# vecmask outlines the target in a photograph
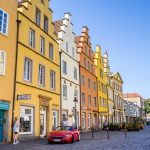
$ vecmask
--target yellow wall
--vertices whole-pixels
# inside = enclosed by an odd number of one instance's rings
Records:
[[[96,46],[95,58],[94,59],[95,64],[96,68],[97,84],[98,98],[99,110],[99,114],[101,115],[108,116],[108,103],[107,96],[107,92],[102,92],[102,82],[106,89],[106,79],[104,75],[104,70],[103,59],[101,54],[101,50],[100,46]],[[100,97],[106,99],[106,105],[105,107],[100,104]],[[100,69],[101,69],[103,74],[103,78],[101,77],[100,76]],[[99,86],[98,81],[100,81],[101,85],[101,87],[99,91]]]
[[[34,129],[33,133],[36,137],[40,135],[40,107],[41,105],[39,96],[43,96],[46,98],[44,99],[49,99],[48,101],[47,114],[47,135],[52,128],[52,110],[57,110],[59,114],[60,102],[60,67],[59,50],[59,46],[57,42],[56,41],[56,36],[54,33],[54,28],[52,22],[52,12],[48,9],[49,3],[48,5],[49,0],[45,0],[44,6],[40,1],[35,0],[31,0],[31,2],[27,2],[23,3],[21,7],[18,8],[18,17],[21,21],[19,33],[18,53],[18,57],[17,62],[18,62],[17,71],[17,84],[16,95],[31,94],[31,99],[29,100],[22,100],[16,101],[15,108],[15,116],[20,116],[20,106],[30,106],[34,108]],[[32,82],[30,83],[31,82],[24,81],[24,61],[25,57],[26,57],[32,60]],[[38,85],[38,70],[39,64],[45,66],[45,87],[42,87]],[[51,70],[55,71],[56,75],[56,88],[54,91],[50,90],[50,70]],[[29,29],[32,28],[35,32],[35,48],[31,48],[29,45]],[[40,9],[41,13],[41,25],[40,27],[35,24],[35,9],[38,5],[38,9]],[[45,39],[45,53],[44,55],[39,53],[40,45],[40,36],[44,37]],[[49,18],[49,25],[48,34],[44,32],[43,27],[44,14],[45,15]],[[49,42],[53,44],[54,50],[54,60],[50,60],[49,57]]]
[[[16,46],[16,33],[17,25],[16,27],[17,13],[17,1],[15,0],[0,0],[0,8],[4,11],[9,15],[8,26],[8,35],[6,36],[0,33],[0,50],[5,51],[6,53],[6,59],[5,74],[4,76],[0,75],[0,100],[2,100],[4,102],[9,102],[10,106],[9,112],[5,111],[5,116],[6,122],[4,125],[4,142],[5,140],[10,141],[11,139],[11,129],[12,111],[13,92],[14,84],[14,72],[15,64]]]

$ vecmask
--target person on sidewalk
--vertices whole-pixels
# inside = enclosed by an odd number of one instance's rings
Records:
[[[107,120],[105,120],[104,125],[104,130],[107,130],[108,126]]]
[[[19,121],[17,117],[15,117],[13,129],[13,134],[14,132],[13,139],[13,144],[18,144],[19,143],[18,139],[20,126]]]

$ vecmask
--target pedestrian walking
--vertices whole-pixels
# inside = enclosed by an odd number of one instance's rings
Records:
[[[18,144],[19,143],[18,139],[20,126],[19,121],[17,117],[15,117],[13,129],[13,134],[14,132],[13,139],[13,144]]]
[[[107,120],[105,120],[104,125],[104,130],[106,130],[108,126]]]

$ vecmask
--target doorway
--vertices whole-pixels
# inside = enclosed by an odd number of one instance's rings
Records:
[[[46,107],[42,106],[40,108],[40,136],[42,137],[46,136]]]
[[[4,116],[4,111],[0,110],[0,142],[4,141],[3,140],[3,130]]]

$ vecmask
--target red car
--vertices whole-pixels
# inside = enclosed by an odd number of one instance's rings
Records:
[[[58,126],[55,130],[50,132],[48,136],[48,142],[51,143],[59,142],[62,143],[69,143],[67,142],[72,143],[75,141],[80,141],[80,134],[79,130],[74,128],[75,127],[69,126]]]

